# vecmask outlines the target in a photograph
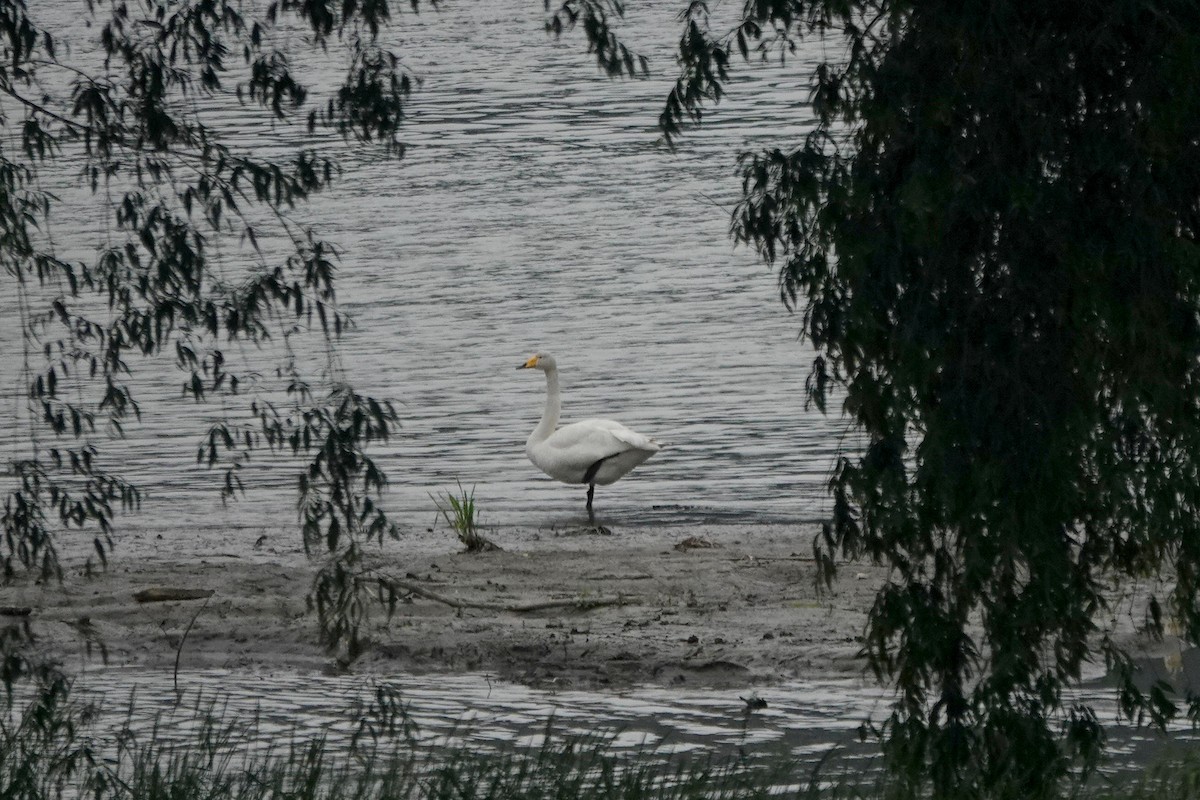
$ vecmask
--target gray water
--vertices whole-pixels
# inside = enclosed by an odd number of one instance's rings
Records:
[[[750,690],[635,687],[619,691],[549,690],[511,684],[483,674],[378,677],[212,671],[182,672],[177,693],[170,673],[133,670],[101,670],[80,675],[75,685],[81,698],[100,701],[103,712],[93,732],[102,751],[125,728],[144,735],[153,728],[163,742],[191,742],[202,718],[195,713],[210,708],[226,720],[252,721],[238,747],[241,752],[278,752],[290,742],[303,743],[322,736],[334,752],[347,747],[356,725],[350,710],[369,701],[380,683],[392,687],[402,698],[418,749],[443,753],[457,747],[476,753],[538,750],[550,735],[555,742],[573,738],[603,740],[606,754],[664,761],[675,756],[796,763],[796,779],[802,783],[816,764],[826,762],[826,775],[845,774],[868,780],[879,768],[877,748],[859,738],[859,726],[870,719],[877,723],[887,716],[889,695],[876,686],[855,679],[807,680]],[[1085,701],[1091,704],[1108,735],[1105,774],[1139,772],[1156,759],[1200,743],[1200,735],[1183,724],[1173,725],[1167,734],[1119,723],[1113,693],[1094,679],[1068,695],[1068,702]],[[1190,650],[1181,677],[1193,682],[1200,657]],[[745,698],[764,700],[765,707],[748,712]]]
[[[729,212],[741,192],[734,161],[740,150],[796,143],[811,123],[806,70],[824,46],[814,41],[787,64],[744,69],[724,102],[672,154],[654,129],[661,103],[673,82],[676,2],[635,3],[623,32],[633,47],[651,58],[653,76],[644,80],[611,80],[599,74],[578,35],[556,42],[545,35],[538,1],[459,3],[395,20],[407,65],[421,80],[403,136],[409,150],[401,161],[384,161],[373,149],[336,145],[345,171],[339,186],[297,213],[344,249],[339,287],[340,304],[359,324],[338,346],[345,373],[360,389],[397,402],[403,426],[399,439],[375,451],[392,482],[385,504],[399,521],[426,525],[435,515],[429,493],[473,485],[485,524],[543,525],[574,521],[581,515],[582,492],[550,481],[525,460],[523,443],[541,414],[543,376],[513,369],[536,350],[556,354],[564,383],[564,420],[609,416],[671,445],[629,478],[599,492],[598,504],[609,524],[722,519],[789,521],[816,519],[826,508],[824,487],[847,425],[805,408],[803,386],[813,354],[798,338],[799,320],[780,304],[775,273],[728,239]],[[126,523],[163,531],[200,526],[278,528],[294,519],[295,465],[260,456],[246,470],[249,498],[226,510],[218,501],[219,476],[195,465],[195,449],[212,419],[236,411],[236,399],[196,407],[179,396],[184,377],[163,357],[137,367],[135,382],[146,416],[123,441],[104,443],[105,457],[139,480],[150,496],[141,516]],[[63,216],[51,236],[66,257],[91,258],[107,234],[102,202],[78,185],[72,168],[43,178],[62,198]],[[256,114],[227,100],[201,101],[232,142],[269,156],[312,141],[304,129],[263,125]],[[0,426],[0,448],[21,453],[27,446],[16,317],[5,304],[0,359],[1,415],[18,423]],[[308,72],[327,85],[338,73],[336,64],[311,59]],[[230,348],[230,358],[255,357],[253,350]],[[241,256],[228,244],[222,254],[235,266]],[[266,371],[273,362],[259,357],[255,368]]]
[[[178,677],[182,695],[177,695],[170,674],[123,670],[109,670],[80,676],[75,683],[81,697],[102,700],[109,726],[128,716],[133,730],[148,730],[156,720],[167,737],[185,737],[195,724],[195,709],[211,703],[226,716],[256,720],[248,745],[267,747],[294,737],[301,740],[324,734],[334,749],[345,747],[354,728],[350,709],[369,700],[378,685],[386,684],[400,693],[418,742],[427,746],[465,745],[474,751],[540,747],[548,733],[558,737],[605,736],[613,753],[651,750],[662,756],[691,753],[724,757],[743,754],[792,756],[805,761],[820,756],[836,743],[854,748],[857,726],[879,706],[879,693],[854,680],[814,681],[761,690],[767,707],[748,713],[742,697],[749,697],[752,690],[666,690],[650,686],[617,691],[553,691],[512,684],[481,674],[422,677],[336,677],[307,674],[274,673],[258,675],[224,671],[184,672]],[[131,710],[122,700],[133,692],[138,701]]]

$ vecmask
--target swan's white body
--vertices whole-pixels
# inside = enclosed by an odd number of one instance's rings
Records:
[[[592,500],[594,485],[611,485],[660,450],[662,445],[654,439],[634,431],[615,421],[603,419],[587,419],[557,428],[562,405],[556,363],[552,356],[538,354],[517,368],[539,369],[545,373],[547,382],[546,404],[541,420],[527,440],[526,453],[533,464],[550,476],[565,483],[589,485],[587,510],[593,525]]]
[[[652,439],[629,429],[615,421],[602,419],[587,419],[557,429],[546,438],[538,439],[531,436],[526,445],[526,452],[531,461],[546,474],[564,483],[606,485],[612,484],[660,450],[661,446]],[[589,481],[587,473],[595,464],[599,465]]]

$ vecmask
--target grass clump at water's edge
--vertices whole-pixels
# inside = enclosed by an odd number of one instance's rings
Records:
[[[455,532],[460,541],[466,546],[468,552],[481,552],[501,549],[480,533],[478,529],[477,510],[473,486],[469,492],[464,489],[460,481],[456,481],[458,488],[457,494],[446,492],[436,495],[430,495],[440,515]]]

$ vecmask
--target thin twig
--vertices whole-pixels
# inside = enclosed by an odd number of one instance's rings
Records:
[[[184,631],[176,650],[174,666],[173,679],[174,690],[178,701],[179,696],[178,681],[178,675],[182,650],[184,643],[194,624],[202,611],[206,608],[214,593],[210,593],[205,599],[204,602],[192,617]]]
[[[397,587],[416,595],[459,609],[474,609],[520,613],[525,613],[554,608],[568,607],[583,610],[616,605],[624,605],[640,602],[640,597],[620,595],[614,597],[580,598],[557,600],[550,600],[518,604],[503,604],[460,600],[431,591],[412,582],[390,578],[390,582]]]

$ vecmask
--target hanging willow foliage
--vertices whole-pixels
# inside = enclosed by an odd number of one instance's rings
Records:
[[[199,402],[218,396],[223,408],[238,408],[199,434],[198,460],[224,474],[220,495],[229,500],[243,491],[241,469],[252,452],[263,449],[298,457],[299,522],[307,554],[322,562],[308,602],[318,613],[324,644],[347,659],[360,654],[372,607],[394,611],[398,594],[386,581],[363,568],[363,546],[399,534],[378,500],[388,480],[366,449],[394,434],[399,421],[391,403],[355,392],[339,366],[335,342],[351,322],[336,306],[338,250],[295,212],[338,178],[336,159],[312,146],[272,159],[223,137],[218,114],[231,108],[254,109],[267,125],[298,125],[316,141],[344,139],[402,158],[399,135],[414,82],[384,37],[393,13],[386,0],[273,0],[256,5],[233,0],[81,2],[87,31],[68,41],[23,0],[0,0],[0,218],[0,251],[7,291],[16,298],[24,356],[18,380],[29,405],[28,452],[6,460],[0,565],[6,580],[25,568],[61,578],[58,543],[65,532],[89,532],[97,559],[105,563],[115,543],[119,512],[138,507],[144,493],[104,459],[104,444],[142,416],[133,378],[139,357],[171,356],[184,375],[183,393]],[[103,210],[94,259],[73,260],[57,257],[51,228],[63,222],[60,200],[42,186],[43,175],[55,168],[76,170]],[[547,29],[558,36],[580,26],[599,65],[610,74],[632,74],[646,65],[617,39],[610,24],[624,9],[614,0],[566,0],[556,10],[547,5]],[[344,81],[324,98],[312,97],[296,46],[312,57],[342,60]],[[295,352],[314,333],[322,354]],[[246,359],[246,352],[277,361],[273,366]]]
[[[271,2],[250,15],[238,1],[81,3],[93,41],[63,41],[21,0],[0,1],[0,123],[10,135],[0,142],[0,253],[9,290],[17,296],[25,354],[23,372],[31,413],[28,456],[10,463],[0,556],[6,578],[23,568],[61,577],[57,541],[65,531],[92,530],[96,557],[105,562],[114,545],[118,512],[139,506],[143,492],[104,460],[104,445],[143,412],[132,382],[137,358],[169,353],[185,376],[184,393],[201,402],[213,395],[243,403],[244,412],[201,432],[200,461],[224,470],[224,496],[233,498],[241,487],[238,468],[256,448],[290,452],[301,459],[299,515],[306,546],[328,557],[313,590],[319,600],[328,573],[357,558],[356,547],[397,531],[375,500],[387,482],[365,449],[393,433],[398,421],[392,404],[356,394],[329,356],[312,389],[286,346],[282,365],[271,368],[226,358],[228,352],[279,353],[267,344],[313,328],[330,350],[349,322],[335,303],[336,249],[291,212],[332,184],[337,163],[314,149],[299,149],[289,158],[270,160],[228,144],[203,110],[217,100],[262,109],[263,118],[374,145],[394,157],[403,153],[398,133],[413,82],[377,37],[390,16],[386,4]],[[41,175],[55,165],[73,164],[105,210],[95,259],[71,261],[56,257],[51,233],[60,201],[40,185]],[[347,78],[324,106],[313,106],[306,85],[290,70],[289,54],[276,48],[276,30],[302,25],[313,48],[343,47]],[[366,610],[346,619],[317,602],[327,645],[354,650]],[[291,243],[283,250],[259,244],[265,236]]]
[[[814,128],[795,146],[742,155],[744,196],[733,217],[732,235],[778,267],[783,301],[803,313],[804,332],[819,352],[808,383],[809,399],[823,410],[835,391],[868,442],[862,452],[841,458],[831,481],[835,509],[815,551],[827,579],[839,558],[868,558],[893,568],[868,617],[865,651],[870,666],[899,693],[879,733],[902,795],[948,797],[1054,797],[1073,766],[1095,767],[1104,736],[1092,710],[1064,694],[1089,662],[1105,664],[1118,678],[1119,707],[1128,718],[1162,725],[1183,711],[1200,718],[1199,698],[1135,680],[1135,666],[1108,625],[1119,588],[1149,578],[1135,621],[1157,638],[1172,617],[1185,641],[1200,644],[1200,91],[1200,4],[1188,1],[1071,3],[751,0],[733,24],[712,22],[707,3],[691,2],[683,16],[680,79],[665,104],[660,126],[672,142],[726,91],[735,58],[790,58],[803,37],[824,39],[810,82]]]

